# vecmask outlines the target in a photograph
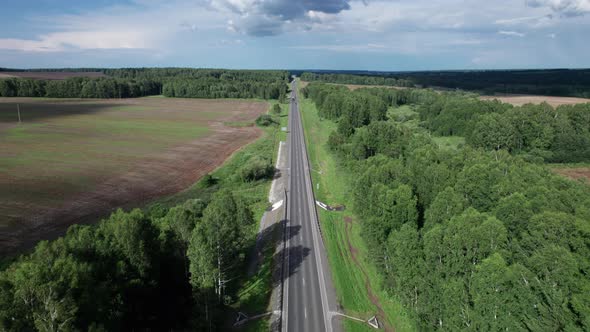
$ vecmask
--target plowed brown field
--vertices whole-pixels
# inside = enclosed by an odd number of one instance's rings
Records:
[[[261,131],[253,126],[227,126],[228,123],[251,122],[269,107],[265,102],[226,100],[147,98],[112,100],[52,100],[21,98],[0,98],[0,254],[12,253],[31,246],[39,240],[53,238],[64,233],[68,226],[74,223],[94,222],[116,208],[138,206],[155,198],[181,191],[218,166],[236,150],[260,136]],[[16,103],[20,104],[22,123],[18,125]]]

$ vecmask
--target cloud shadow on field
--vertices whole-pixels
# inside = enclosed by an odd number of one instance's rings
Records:
[[[17,104],[20,108],[20,114],[22,123],[40,122],[54,118],[75,115],[93,114],[108,110],[115,107],[129,106],[123,103],[103,104],[83,102],[37,102],[38,103],[10,101],[0,102],[0,123],[18,123]]]

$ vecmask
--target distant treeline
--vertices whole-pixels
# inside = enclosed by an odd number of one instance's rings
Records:
[[[523,143],[536,145],[539,133],[549,130],[540,119],[550,112],[561,122],[572,122],[584,112],[566,108],[557,113],[542,106],[538,108],[514,109],[492,102],[479,102],[461,94],[439,94],[426,90],[359,89],[353,92],[332,85],[309,84],[304,93],[314,101],[322,117],[338,122],[337,129],[330,136],[328,145],[349,175],[354,211],[358,217],[371,260],[383,277],[385,290],[401,301],[416,320],[420,330],[461,331],[590,331],[590,278],[590,186],[556,176],[541,165],[528,162],[519,155],[512,156],[505,150],[475,149],[468,145],[456,149],[441,148],[432,138],[431,131],[388,118],[385,111],[388,105],[412,104],[422,108],[445,99],[444,111],[454,104],[470,103],[468,109],[490,116],[508,116],[508,112],[523,113],[513,130],[523,138]],[[342,98],[342,105],[334,106]]]
[[[400,78],[380,76],[369,76],[346,74],[323,74],[304,72],[301,76],[302,81],[315,82],[320,82],[346,84],[367,85],[380,85],[406,87],[413,87],[414,83],[410,80]]]
[[[310,81],[319,81],[332,83],[369,84],[404,86],[411,86],[418,85],[424,87],[434,87],[452,89],[459,89],[475,91],[485,94],[530,94],[564,96],[590,98],[590,69],[549,69],[547,70],[498,70],[476,71],[435,71],[413,72],[371,72],[354,74],[348,73],[302,73],[302,79]]]
[[[150,80],[130,80],[110,78],[98,78],[77,77],[61,80],[43,80],[24,78],[16,78],[0,79],[0,97],[39,97],[62,98],[129,98],[160,94],[162,86],[161,82]]]
[[[79,77],[62,80],[40,80],[20,78],[12,78],[0,79],[0,96],[7,97],[18,96],[22,97],[91,98],[129,98],[162,94],[169,97],[204,98],[249,98],[278,99],[286,93],[289,79],[288,72],[280,71],[229,70],[174,68],[125,68],[121,69],[82,69],[82,71],[99,71],[110,77],[104,78],[97,78]]]

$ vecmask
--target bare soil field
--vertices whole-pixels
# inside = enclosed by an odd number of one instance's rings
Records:
[[[0,254],[7,254],[31,247],[39,240],[54,238],[64,233],[70,224],[94,222],[117,208],[139,206],[159,197],[182,191],[194,183],[202,176],[216,168],[236,150],[260,136],[262,131],[254,126],[230,126],[225,124],[236,122],[251,122],[268,108],[267,102],[229,100],[179,99],[149,97],[133,99],[107,100],[46,99],[34,98],[0,98]],[[16,109],[17,102],[20,106],[22,124],[18,123]]]
[[[497,99],[502,102],[511,104],[515,106],[521,106],[528,103],[539,104],[543,102],[547,102],[549,104],[554,107],[561,105],[568,105],[584,103],[589,103],[590,99],[570,97],[547,96],[529,95],[500,95],[496,96],[481,96],[480,99],[483,100],[492,100]]]
[[[590,182],[590,167],[554,167],[556,168],[552,168],[554,172],[563,176],[576,180],[581,179],[585,179],[589,184]]]
[[[31,71],[29,72],[0,72],[0,79],[5,78],[10,78],[14,77],[21,78],[42,79],[47,80],[63,80],[68,78],[79,77],[88,77],[93,78],[104,77],[108,77],[100,72],[35,72]]]

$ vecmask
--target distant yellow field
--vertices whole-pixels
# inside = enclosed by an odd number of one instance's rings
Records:
[[[483,96],[479,99],[486,100],[492,100],[497,99],[503,102],[511,104],[517,106],[521,106],[528,103],[539,104],[543,102],[547,102],[549,104],[554,107],[561,105],[568,105],[584,103],[589,103],[590,99],[570,97],[547,96],[529,95],[508,95],[504,96]]]

